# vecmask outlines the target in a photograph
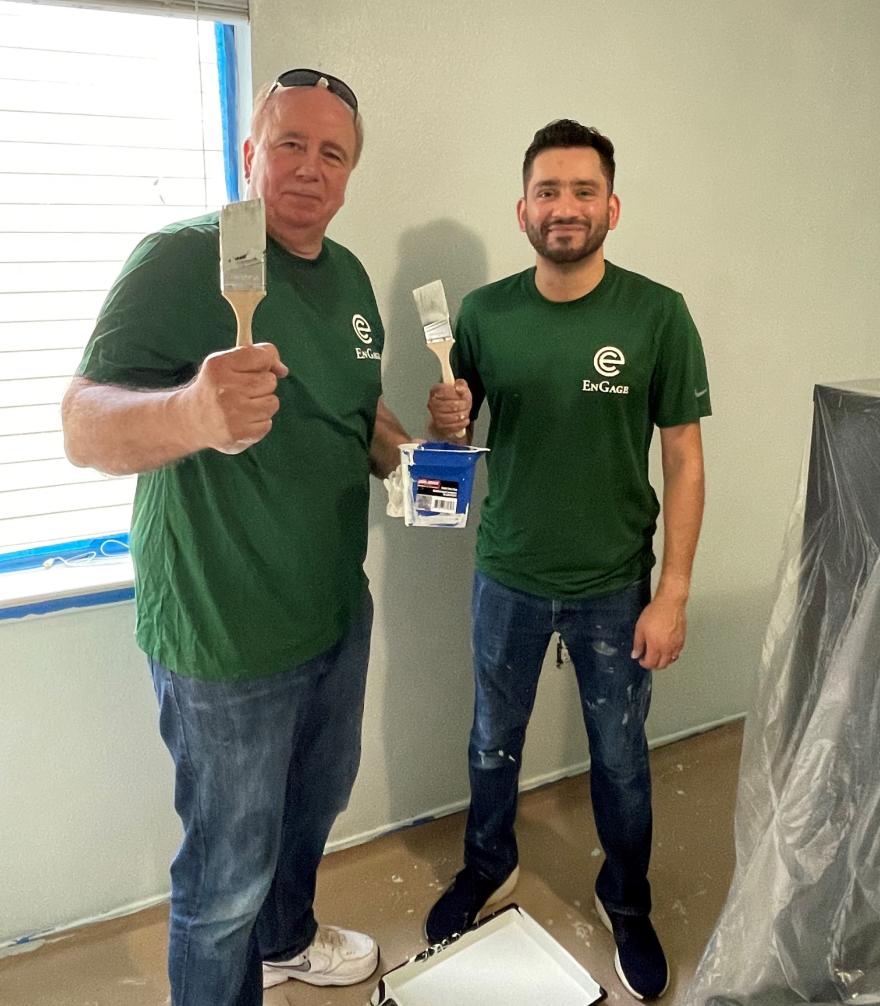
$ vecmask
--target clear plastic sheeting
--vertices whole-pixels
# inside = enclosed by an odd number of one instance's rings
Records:
[[[816,386],[810,458],[787,532],[777,597],[764,643],[755,706],[746,724],[735,820],[736,868],[727,902],[685,998],[686,1006],[733,1006],[737,1004],[880,1003],[880,380]]]

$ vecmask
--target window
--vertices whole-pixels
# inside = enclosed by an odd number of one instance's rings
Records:
[[[236,168],[229,171],[231,195],[227,191],[224,146],[234,154],[238,142],[223,122],[229,103],[220,99],[229,34],[203,18],[166,17],[0,0],[0,433],[0,570],[38,564],[61,543],[127,536],[135,479],[107,477],[70,465],[64,456],[59,403],[108,289],[130,251],[142,236],[172,221],[213,210],[236,196]],[[179,0],[177,8],[192,10],[192,4]],[[241,10],[241,0],[227,0],[230,6]]]

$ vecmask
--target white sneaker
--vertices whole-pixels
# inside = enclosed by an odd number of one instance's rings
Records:
[[[262,968],[264,989],[280,984],[288,979],[294,979],[316,986],[339,985],[350,985],[366,980],[375,970],[378,963],[378,948],[376,942],[367,935],[331,926],[319,926],[318,932],[309,947],[297,956],[283,961],[265,961]]]

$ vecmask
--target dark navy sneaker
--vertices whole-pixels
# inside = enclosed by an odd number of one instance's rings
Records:
[[[517,883],[519,872],[518,865],[501,883],[466,865],[456,876],[451,884],[435,904],[429,913],[425,925],[425,934],[429,943],[434,944],[440,943],[464,932],[477,921],[482,910],[501,901],[511,894]]]
[[[595,903],[601,922],[613,935],[616,946],[615,969],[621,981],[629,992],[639,1000],[656,999],[663,995],[669,985],[669,969],[662,947],[649,917],[645,915],[636,916],[607,911],[596,894]]]

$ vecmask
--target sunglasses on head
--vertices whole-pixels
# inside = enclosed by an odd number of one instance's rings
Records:
[[[346,83],[333,75],[310,69],[299,68],[286,71],[279,76],[269,90],[267,97],[280,87],[295,87],[324,86],[348,105],[356,116],[358,112],[358,102],[354,93]]]

